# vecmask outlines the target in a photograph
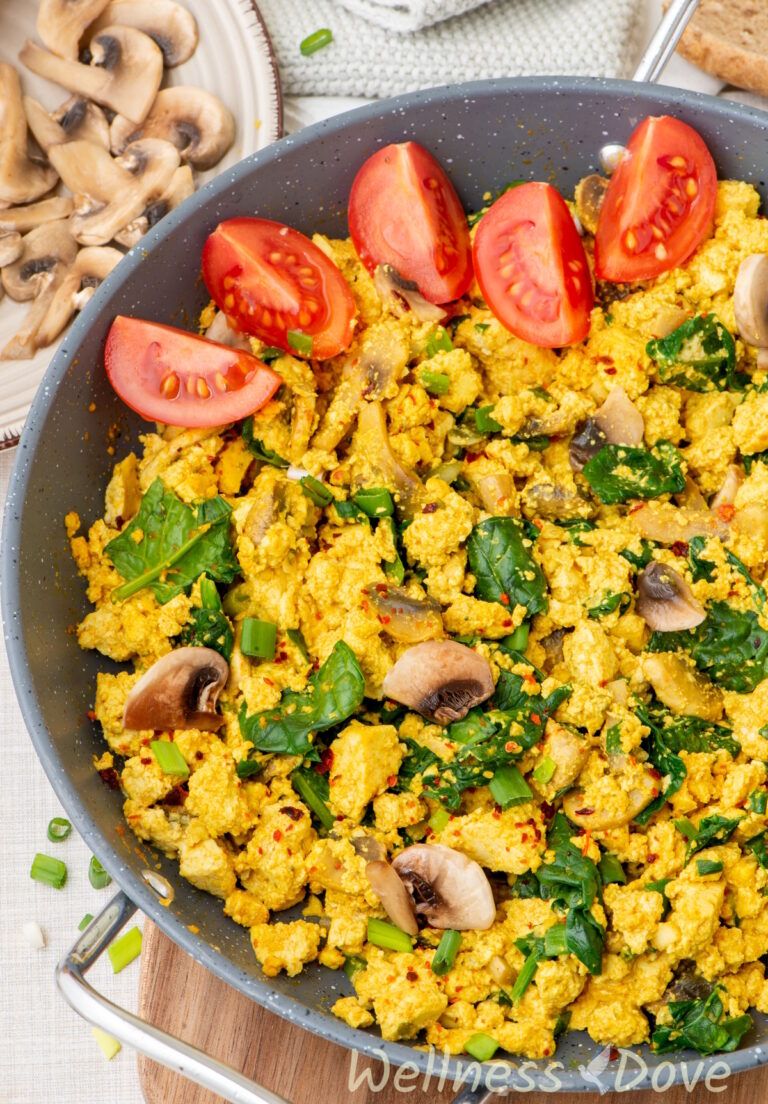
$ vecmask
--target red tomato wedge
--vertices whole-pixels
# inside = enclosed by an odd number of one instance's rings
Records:
[[[702,138],[689,125],[669,116],[647,117],[632,133],[625,155],[611,178],[600,212],[595,242],[595,272],[599,279],[618,282],[629,282],[653,278],[685,262],[709,233],[713,222],[717,189],[717,176],[714,162]]]
[[[207,239],[203,251],[202,263],[204,280],[213,299],[240,330],[299,356],[325,360],[345,350],[351,342],[354,326],[355,304],[347,284],[338,268],[316,245],[300,232],[277,222],[259,218],[239,217],[222,222]]]
[[[500,197],[479,222],[472,247],[476,277],[488,307],[504,326],[518,337],[534,345],[552,348],[567,346],[583,340],[589,331],[590,312],[594,304],[593,288],[585,251],[572,217],[563,199],[553,187],[545,183],[532,182],[517,186]]]
[[[109,331],[104,354],[107,375],[115,391],[126,404],[146,419],[182,427],[211,427],[242,419],[264,406],[282,383],[281,377],[253,355],[162,324],[117,315]]]
[[[350,233],[359,257],[372,273],[380,263],[392,266],[401,277],[415,283],[424,298],[437,305],[456,300],[467,291],[472,278],[470,241],[466,217],[460,200],[450,180],[440,165],[428,151],[414,142],[387,145],[366,160],[354,179],[349,197],[348,218]]]

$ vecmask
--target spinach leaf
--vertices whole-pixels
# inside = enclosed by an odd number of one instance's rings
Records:
[[[653,557],[653,552],[654,544],[643,537],[640,542],[642,551],[638,554],[627,548],[618,553],[638,571],[639,571],[648,565]]]
[[[408,750],[401,764],[394,788],[396,792],[409,792],[414,779],[419,775],[423,775],[428,771],[434,772],[440,765],[442,761],[436,754],[426,747],[409,738],[400,736],[400,740],[405,744]]]
[[[499,602],[511,608],[517,605],[525,606],[530,614],[542,613],[547,607],[545,576],[527,548],[519,524],[512,518],[493,517],[485,520],[474,528],[466,544],[470,568],[476,577],[475,592],[482,600]]]
[[[753,853],[761,867],[768,869],[768,841],[766,833],[764,832],[753,838],[745,843],[746,848]]]
[[[751,473],[753,466],[757,463],[762,463],[768,465],[768,450],[764,450],[766,451],[746,455],[742,455],[742,463],[746,474],[749,475]]]
[[[602,970],[602,955],[605,930],[586,908],[574,907],[569,910],[566,919],[566,929],[565,938],[567,950],[586,966],[590,973],[594,975],[600,974]]]
[[[732,335],[714,314],[696,316],[687,320],[665,337],[651,340],[646,347],[647,353],[656,364],[661,382],[698,392],[731,389],[743,389],[748,382],[748,377],[736,371],[736,350]]]
[[[248,716],[245,704],[240,708],[240,727],[243,737],[251,742],[255,750],[313,757],[316,753],[309,739],[310,734],[328,729],[349,718],[361,704],[364,694],[364,678],[359,664],[353,652],[344,641],[337,641],[329,657],[316,673],[311,676],[305,689],[301,692],[284,691],[278,707]]]
[[[573,954],[594,974],[601,973],[604,930],[591,914],[590,907],[601,890],[601,877],[597,865],[587,856],[582,855],[580,848],[572,843],[571,837],[576,831],[561,812],[555,815],[548,837],[548,847],[554,851],[554,861],[538,868],[537,875],[541,898],[552,900],[557,908],[567,909],[564,937],[566,949]]]
[[[554,519],[554,524],[567,530],[569,542],[579,547],[583,547],[585,542],[581,541],[581,536],[586,533],[595,530],[596,524],[586,519],[576,518],[570,519]]]
[[[191,620],[183,627],[180,638],[181,643],[188,646],[198,646],[211,648],[220,653],[225,659],[230,660],[234,639],[230,621],[222,611],[208,608],[196,608],[191,610],[190,615]]]
[[[242,427],[242,435],[248,449],[258,460],[276,467],[286,469],[290,466],[289,462],[272,450],[266,448],[260,440],[254,437],[254,421],[252,416],[244,421]]]
[[[594,619],[598,619],[608,615],[618,609],[622,615],[628,609],[631,603],[631,598],[629,594],[622,592],[606,592],[601,599],[587,609],[588,617]]]
[[[315,770],[301,767],[293,771],[291,775],[291,782],[295,790],[305,803],[324,829],[328,830],[334,826],[335,818],[329,807],[329,784],[328,777]]]
[[[675,822],[677,828],[690,840],[686,854],[686,863],[695,854],[706,847],[727,842],[740,822],[740,818],[729,818],[716,814],[702,819],[697,828],[685,820]]]
[[[698,668],[717,684],[727,690],[749,694],[768,674],[768,631],[762,628],[755,612],[735,610],[726,601],[715,601],[709,604],[706,620],[692,630],[670,633],[653,633],[648,644],[648,651],[673,651],[681,649],[689,653]]]
[[[219,498],[202,504],[197,511],[185,504],[157,478],[143,497],[138,513],[121,534],[106,545],[104,551],[127,582],[113,591],[113,600],[120,601],[148,586],[162,605],[191,585],[205,571],[217,582],[230,583],[241,571],[231,545],[229,527],[230,508]]]
[[[669,1002],[668,1008],[673,1024],[658,1026],[653,1032],[651,1042],[653,1051],[663,1053],[689,1048],[693,1049],[704,1055],[735,1050],[753,1022],[751,1016],[745,1014],[738,1017],[724,1018],[724,1008],[716,986],[706,999]]]
[[[679,493],[684,489],[685,479],[678,450],[670,442],[661,440],[651,449],[612,444],[607,444],[584,465],[582,474],[599,500],[607,505],[625,502],[631,498],[651,499],[665,493]]]
[[[704,556],[706,544],[705,538],[701,536],[694,536],[689,543],[689,561],[694,581],[702,579],[712,581],[714,577],[715,563]],[[768,600],[768,596],[763,586],[756,582],[748,568],[738,556],[727,548],[723,550],[727,561],[746,581],[756,608],[761,611]]]

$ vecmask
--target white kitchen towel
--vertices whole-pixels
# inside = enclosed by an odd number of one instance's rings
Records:
[[[401,32],[418,30],[454,16],[460,15],[490,1],[488,0],[337,0],[340,4],[351,12],[369,20],[389,30]]]
[[[258,0],[276,50],[286,95],[306,95],[382,97],[421,88],[483,78],[524,75],[561,74],[603,77],[629,76],[636,60],[643,19],[643,5],[636,0],[496,0],[421,30],[402,34],[388,31],[349,11],[336,0]],[[304,58],[298,46],[305,37],[324,26],[333,31],[333,43]],[[453,7],[468,0],[445,0],[444,7]]]

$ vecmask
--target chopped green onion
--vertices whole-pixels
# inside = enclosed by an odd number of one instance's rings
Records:
[[[413,942],[410,936],[397,926],[382,920],[374,918],[369,918],[367,924],[367,938],[370,943],[383,949],[387,949],[404,953],[409,953],[413,951]]]
[[[626,884],[627,878],[621,863],[615,856],[609,853],[604,853],[599,862],[599,871],[604,885],[613,884]]]
[[[111,884],[112,878],[95,856],[92,856],[90,861],[88,874],[90,883],[94,889],[102,889]]]
[[[541,955],[539,950],[534,949],[527,956],[511,990],[509,996],[514,1004],[521,999],[527,989],[535,974],[538,967]]]
[[[428,339],[425,350],[428,358],[433,358],[439,351],[451,352],[454,347],[450,335],[446,329],[441,326],[437,326]]]
[[[546,930],[544,938],[544,952],[547,957],[556,957],[568,953],[568,949],[566,937],[566,927],[565,923],[557,923]]]
[[[87,912],[83,917],[78,926],[78,931],[84,931],[88,927],[93,920],[93,915]]]
[[[527,646],[529,635],[529,625],[526,623],[522,623],[510,634],[499,641],[499,644],[505,652],[510,650],[523,652]]]
[[[447,974],[453,966],[461,943],[462,937],[460,932],[448,929],[444,931],[437,949],[433,957],[431,965],[432,972],[439,976]]]
[[[298,330],[289,330],[287,333],[287,340],[292,349],[304,356],[311,356],[313,348],[313,337]]]
[[[445,395],[450,390],[451,382],[450,377],[445,373],[424,368],[418,374],[419,381],[426,391],[439,396]]]
[[[284,350],[276,347],[265,347],[258,356],[265,364],[270,364],[275,360],[284,355]]]
[[[243,620],[240,647],[242,653],[250,657],[273,660],[275,653],[277,634],[277,627],[272,623],[249,617]]]
[[[498,1042],[490,1036],[481,1032],[475,1034],[465,1043],[464,1050],[474,1058],[481,1062],[486,1061],[493,1057],[499,1046]]]
[[[60,890],[65,884],[67,877],[67,868],[64,862],[60,860],[38,852],[34,858],[30,871],[30,877],[34,880]]]
[[[92,1027],[92,1033],[102,1053],[107,1061],[112,1060],[122,1049],[120,1042],[115,1038],[97,1027]]]
[[[220,597],[215,583],[209,576],[205,575],[200,579],[200,596],[202,608],[208,609],[221,610],[222,606]]]
[[[189,768],[177,745],[170,741],[156,740],[151,742],[150,747],[155,758],[162,771],[166,774],[179,777],[185,779],[189,777]]]
[[[510,806],[522,803],[531,799],[533,794],[518,768],[512,764],[509,764],[498,768],[489,784],[489,789],[496,803],[504,809]]]
[[[393,545],[395,552],[395,559],[392,561],[385,561],[382,565],[388,580],[396,585],[402,584],[405,576],[405,568],[398,551],[398,536],[397,527],[393,518],[383,518],[379,524],[383,525],[388,524],[391,532]]]
[[[761,814],[765,814],[768,809],[768,791],[764,790],[754,790],[749,797],[749,804],[751,811]]]
[[[115,975],[121,971],[137,958],[142,948],[142,933],[138,927],[133,927],[108,947],[108,953]]]
[[[546,755],[536,767],[532,773],[533,779],[541,785],[546,785],[553,778],[556,768],[556,762],[550,757]]]
[[[474,324],[474,327],[478,332],[483,333],[490,327],[490,323],[479,322]]]
[[[335,818],[322,796],[313,784],[311,772],[294,771],[291,778],[294,788],[326,830],[330,828],[335,824]]]
[[[306,662],[310,662],[311,658],[307,648],[306,642],[300,630],[296,629],[289,629],[285,632],[288,638],[297,648]]]
[[[367,961],[362,957],[354,955],[350,955],[346,957],[343,969],[346,976],[351,980],[359,971],[367,968]]]
[[[649,891],[658,892],[664,896],[666,888],[672,879],[668,878],[649,882],[645,884],[644,888]]]
[[[352,520],[358,523],[364,523],[368,524],[368,519],[364,512],[359,508],[353,499],[343,500],[336,499],[333,504],[336,511],[339,517],[345,520]]]
[[[699,859],[697,862],[697,870],[699,875],[705,875],[722,872],[723,868],[723,862],[717,860]]]
[[[302,489],[306,495],[313,503],[317,507],[322,508],[330,504],[334,500],[334,496],[328,488],[324,486],[321,481],[310,475],[306,475],[299,480]]]
[[[501,431],[502,427],[492,416],[494,405],[488,405],[474,410],[476,427],[477,431],[484,434],[497,432]]]
[[[321,28],[305,37],[300,44],[300,52],[305,56],[310,56],[319,50],[330,44],[333,40],[333,34],[331,30],[327,28]]]
[[[50,820],[47,829],[47,837],[52,842],[60,842],[66,840],[72,832],[72,827],[71,823],[68,819],[60,817],[55,817]]]
[[[363,488],[353,496],[353,502],[369,517],[374,518],[391,517],[394,513],[394,503],[391,493],[385,488]]]
[[[688,818],[681,818],[673,822],[678,831],[688,839],[692,841],[697,838],[698,833],[696,828]]]
[[[260,773],[263,768],[263,764],[253,759],[242,758],[236,762],[236,773],[238,777],[243,780],[254,776]]]
[[[428,821],[429,826],[435,834],[439,834],[445,827],[449,823],[451,815],[445,808],[439,808]]]

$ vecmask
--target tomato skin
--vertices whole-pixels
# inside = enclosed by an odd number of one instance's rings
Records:
[[[592,283],[584,247],[569,210],[559,193],[548,183],[529,182],[509,190],[497,200],[479,222],[473,244],[473,255],[476,277],[488,307],[505,327],[518,337],[536,346],[556,348],[578,343],[588,335],[594,298]]]
[[[146,419],[183,427],[211,427],[242,419],[260,409],[271,399],[283,381],[275,372],[253,355],[162,324],[117,315],[108,333],[104,355],[106,373],[115,391],[126,404]]]
[[[414,141],[387,145],[367,159],[355,176],[349,196],[348,217],[350,233],[359,257],[372,274],[379,264],[390,264],[402,277],[415,283],[424,298],[437,305],[459,299],[467,290],[472,280],[471,251],[467,219],[460,200],[447,174],[431,154]]]
[[[354,327],[355,303],[347,284],[337,266],[305,235],[280,223],[260,218],[240,217],[222,221],[207,239],[203,249],[202,264],[204,280],[213,299],[239,330],[298,356],[310,356],[314,359],[328,359],[343,351],[351,343]],[[312,350],[309,355],[292,347],[287,338],[288,331],[298,331],[312,338]]]
[[[611,178],[600,213],[595,241],[595,272],[599,279],[617,282],[629,282],[653,278],[682,264],[692,255],[710,231],[713,222],[717,190],[716,166],[704,141],[692,127],[670,116],[650,117],[642,121],[631,135],[625,155]]]

